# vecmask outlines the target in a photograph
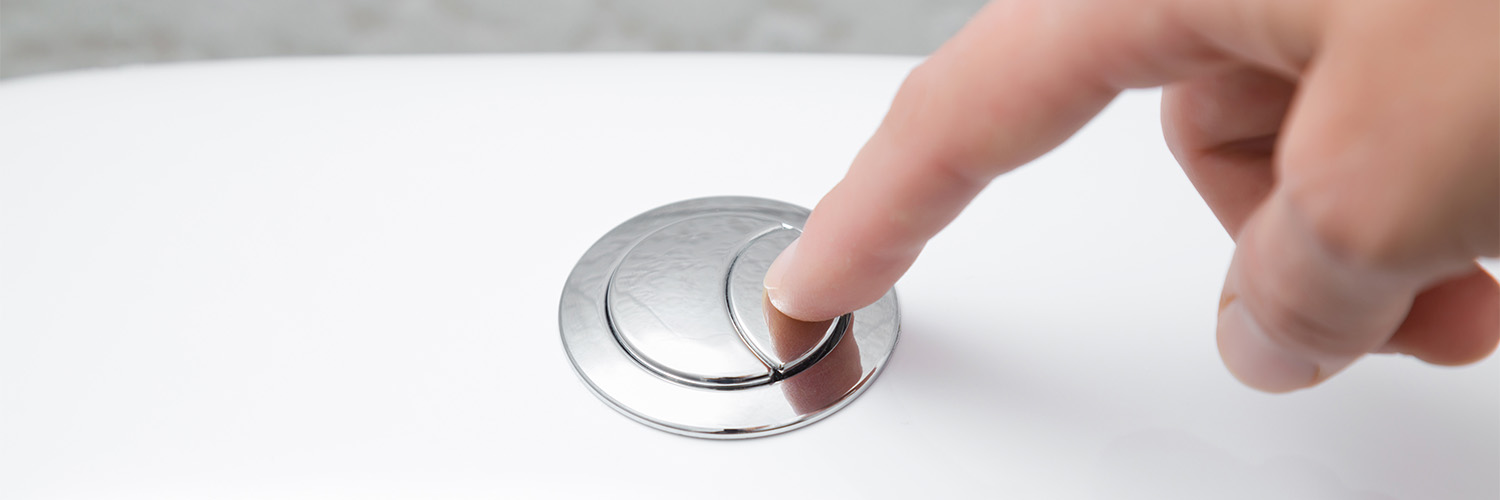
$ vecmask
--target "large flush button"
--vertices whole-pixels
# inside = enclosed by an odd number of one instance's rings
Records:
[[[722,197],[691,200],[660,207],[628,220],[601,238],[577,263],[564,288],[558,317],[564,346],[580,378],[605,403],[633,419],[659,429],[695,437],[730,438],[762,436],[794,429],[822,418],[847,405],[869,385],[889,357],[899,330],[899,314],[893,290],[874,304],[832,321],[810,324],[789,319],[769,306],[761,281],[775,256],[799,236],[809,211],[794,205],[756,198]]]
[[[674,222],[652,233],[631,248],[613,274],[606,297],[610,323],[625,347],[648,367],[685,382],[717,385],[750,383],[770,379],[767,365],[744,343],[727,308],[726,277],[737,255],[756,235],[782,227],[777,221],[740,214],[710,214]]]

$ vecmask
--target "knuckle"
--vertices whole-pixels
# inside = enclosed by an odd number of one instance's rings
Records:
[[[911,70],[901,84],[898,93],[920,99],[931,94],[933,88],[939,80],[941,69],[937,67],[938,62],[930,58],[920,63]]]
[[[1402,215],[1389,213],[1389,204],[1358,192],[1358,188],[1347,181],[1313,179],[1285,186],[1283,199],[1289,222],[1326,262],[1354,270],[1367,271],[1390,269],[1404,266],[1412,260],[1409,238],[1402,237],[1400,227]]]
[[[1288,348],[1319,353],[1341,353],[1347,351],[1359,352],[1361,346],[1353,346],[1350,338],[1316,320],[1316,316],[1303,308],[1281,304],[1276,304],[1268,307],[1252,308],[1251,312],[1259,323],[1266,336],[1274,342]]]

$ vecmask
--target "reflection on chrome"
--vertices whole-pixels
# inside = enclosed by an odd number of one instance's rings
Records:
[[[859,386],[862,374],[859,352],[851,321],[849,326],[840,337],[829,340],[836,343],[830,351],[812,365],[779,384],[788,401],[800,416],[828,407]],[[813,349],[836,320],[805,322],[787,316],[775,308],[766,297],[763,302],[763,308],[774,348],[782,359],[788,359]]]

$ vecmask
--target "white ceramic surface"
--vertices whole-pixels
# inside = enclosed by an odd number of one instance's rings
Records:
[[[1232,245],[1171,159],[1159,136],[1156,92],[1129,92],[1061,149],[997,182],[938,239],[900,284],[903,336],[884,374],[861,399],[825,421],[784,435],[733,443],[691,439],[646,428],[605,407],[573,375],[559,341],[556,315],[560,289],[575,261],[596,238],[626,218],[661,204],[708,195],[751,195],[811,206],[834,183],[879,119],[912,58],[689,56],[455,57],[275,60],[74,73],[0,83],[0,498],[484,498],[529,496],[678,498],[861,497],[1480,499],[1500,497],[1500,361],[1451,370],[1390,356],[1368,358],[1317,389],[1272,397],[1239,386],[1220,365],[1212,337],[1218,292]]]

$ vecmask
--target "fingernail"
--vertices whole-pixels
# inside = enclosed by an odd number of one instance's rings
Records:
[[[1271,339],[1259,323],[1246,309],[1242,301],[1227,293],[1228,301],[1222,306],[1218,321],[1218,341],[1220,353],[1226,366],[1235,377],[1246,385],[1265,392],[1280,393],[1309,387],[1317,383],[1322,375],[1318,364],[1306,356],[1288,349]]]
[[[763,281],[764,286],[772,305],[784,313],[788,310],[784,292],[781,289],[787,270],[792,265],[800,239],[800,238],[791,243],[781,252],[768,269]]]

